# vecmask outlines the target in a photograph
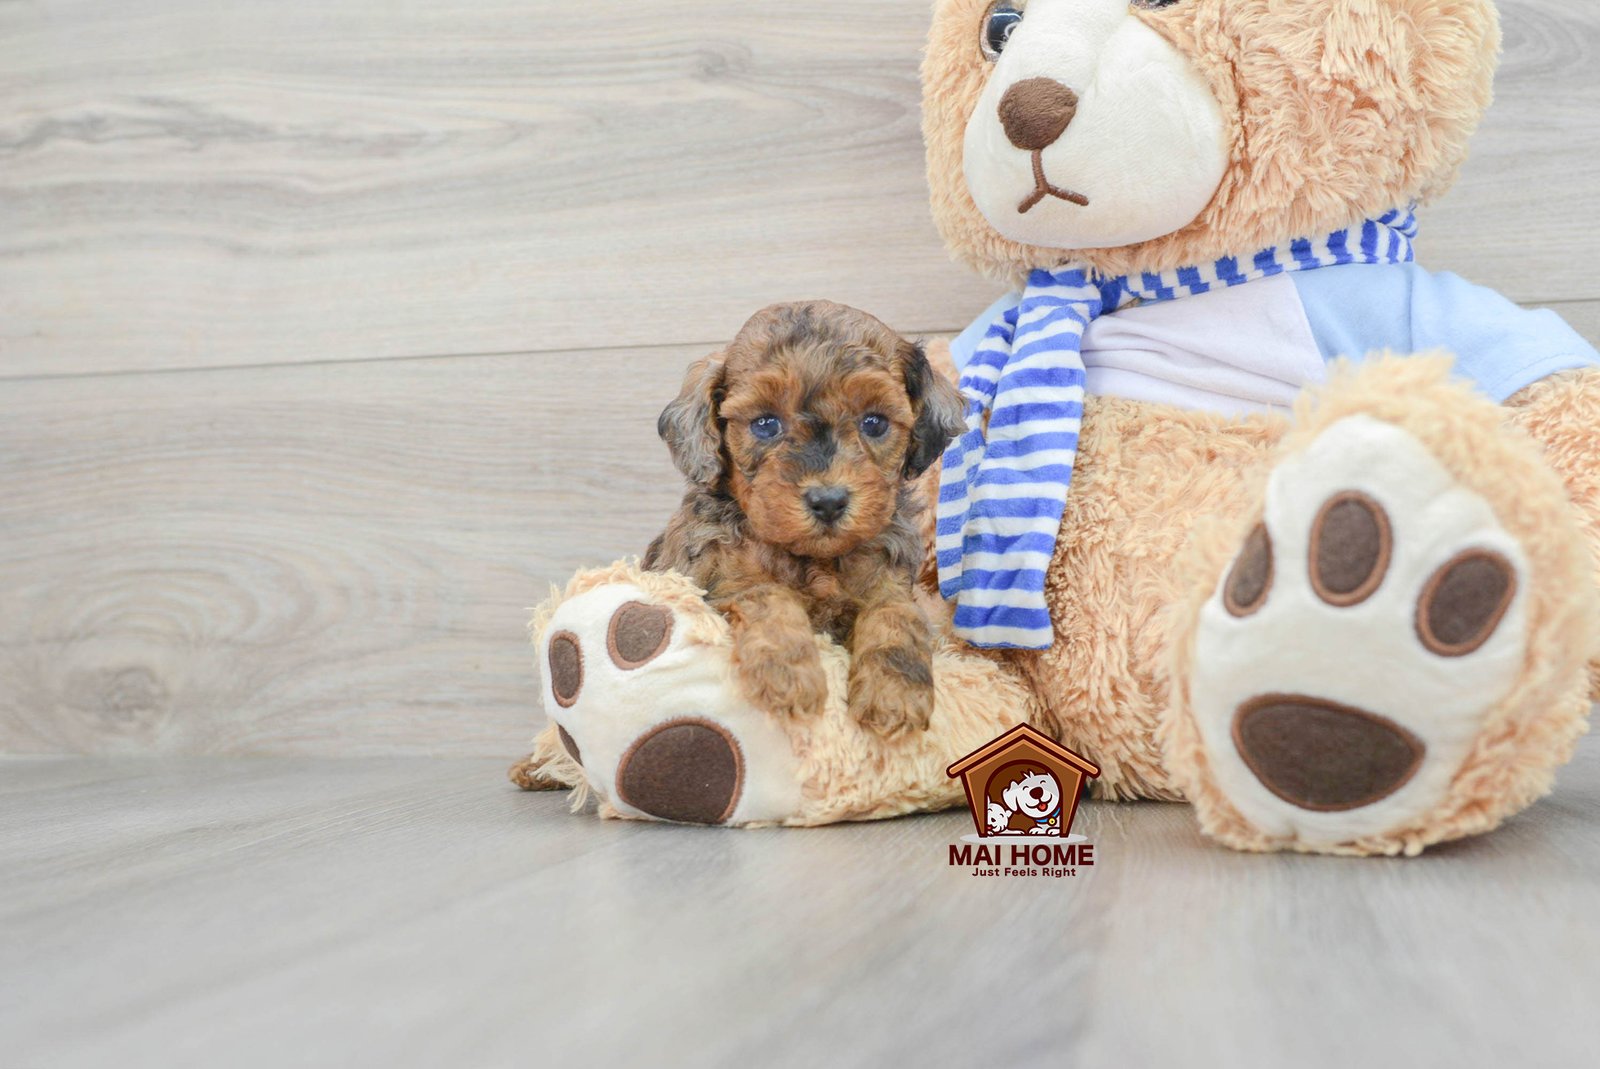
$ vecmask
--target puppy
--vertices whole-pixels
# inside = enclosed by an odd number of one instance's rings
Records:
[[[679,397],[663,410],[657,428],[690,486],[680,509],[646,553],[645,568],[678,571],[693,578],[733,626],[735,670],[750,701],[779,715],[802,716],[821,710],[828,690],[813,634],[826,633],[852,650],[848,705],[855,719],[886,737],[927,727],[933,706],[932,632],[911,591],[926,551],[914,483],[964,428],[962,399],[954,386],[933,371],[922,350],[867,313],[821,301],[768,307],[749,320],[728,348],[691,366]]]
[[[1061,835],[1061,789],[1055,777],[1045,772],[1030,772],[1008,786],[1002,794],[1005,805],[1033,820],[1034,826],[1026,832],[1031,835]]]

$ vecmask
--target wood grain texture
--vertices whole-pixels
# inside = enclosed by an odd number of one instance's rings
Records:
[[[641,550],[677,501],[679,483],[651,426],[687,361],[727,338],[749,311],[769,300],[824,293],[869,307],[909,332],[959,328],[993,293],[948,263],[927,219],[917,119],[916,57],[927,20],[927,0],[821,1],[792,10],[694,0],[446,4],[344,0],[309,6],[182,0],[147,6],[47,0],[0,6],[0,288],[0,753],[512,754],[531,731],[537,701],[521,628],[528,607],[576,568]],[[1556,307],[1590,338],[1600,338],[1600,282],[1570,266],[1600,257],[1600,232],[1581,223],[1600,186],[1600,88],[1588,74],[1600,48],[1600,17],[1591,6],[1526,0],[1505,4],[1508,49],[1499,98],[1460,189],[1428,215],[1424,258]]]
[[[774,13],[765,5],[689,0],[442,4],[417,0],[264,5],[247,0],[172,0],[155,6],[48,0],[0,8],[0,376],[702,342],[727,336],[749,312],[771,300],[823,295],[869,308],[905,331],[958,330],[993,297],[992,288],[948,262],[929,221],[922,173],[916,69],[929,0],[818,1]],[[1503,0],[1507,47],[1498,96],[1459,188],[1424,216],[1423,261],[1494,286],[1525,303],[1600,298],[1591,264],[1600,259],[1600,235],[1583,210],[1600,195],[1600,8],[1558,0]]]
[[[0,774],[0,1043],[7,1065],[52,1067],[283,1066],[769,1065],[1484,1066],[1586,1066],[1600,1042],[1600,928],[1592,892],[1600,878],[1600,746],[1588,738],[1553,795],[1490,836],[1434,849],[1413,861],[1239,855],[1202,840],[1183,805],[1089,803],[1077,822],[1096,844],[1097,864],[1071,879],[981,879],[948,865],[948,846],[969,828],[964,812],[803,831],[746,832],[609,822],[566,813],[564,796],[513,793],[495,762],[465,759],[4,761]]]
[[[367,0],[267,7],[249,0],[177,0],[148,8],[62,1],[0,6],[0,76],[9,106],[0,118],[0,365],[8,375],[694,342],[728,336],[752,310],[777,299],[826,295],[870,308],[912,331],[981,311],[987,287],[947,260],[930,223],[922,174],[916,64],[928,17],[926,0],[812,4],[784,9],[696,0],[445,4]]]
[[[0,392],[0,741],[0,752],[516,753],[533,731],[538,701],[524,627],[531,606],[578,568],[642,552],[681,498],[682,483],[655,434],[655,415],[676,393],[685,366],[702,349],[448,359],[15,381]]]
[[[1547,306],[1558,313],[1592,344],[1600,346],[1600,300],[1557,302]]]

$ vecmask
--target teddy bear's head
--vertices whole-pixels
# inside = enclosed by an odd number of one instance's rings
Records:
[[[924,69],[924,120],[934,215],[952,251],[986,275],[1008,278],[1071,261],[1113,274],[1178,268],[1330,231],[1440,192],[1451,183],[1489,98],[1500,33],[1492,0],[939,0]]]

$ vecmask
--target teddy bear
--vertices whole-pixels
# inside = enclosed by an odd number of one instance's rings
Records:
[[[1488,831],[1548,791],[1600,695],[1600,356],[1557,317],[1415,264],[1416,210],[1449,187],[1490,98],[1500,27],[1488,0],[938,0],[923,69],[924,127],[933,216],[952,254],[1010,291],[932,358],[961,382],[967,425],[928,480],[929,558],[920,593],[941,630],[934,659],[936,706],[928,729],[884,738],[847,714],[848,652],[819,635],[830,699],[816,716],[778,718],[750,705],[734,682],[728,626],[684,577],[624,562],[579,574],[535,613],[532,629],[550,725],[511,777],[526,788],[572,787],[606,816],[739,826],[810,825],[946,808],[963,801],[948,765],[1022,722],[1099,764],[1096,797],[1189,801],[1204,835],[1236,850],[1413,856],[1431,844]]]

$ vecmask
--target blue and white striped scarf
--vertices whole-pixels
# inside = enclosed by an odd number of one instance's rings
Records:
[[[1350,263],[1391,264],[1412,261],[1416,222],[1413,210],[1396,210],[1352,228],[1263,250],[1248,261],[1228,256],[1208,266],[1112,278],[1075,267],[1033,271],[1016,303],[1005,308],[994,320],[963,373],[959,387],[968,401],[967,430],[944,454],[935,543],[942,596],[955,602],[954,628],[970,645],[992,648],[1045,649],[1052,643],[1052,629],[1044,595],[1045,576],[1054,548],[1075,463],[1085,392],[1085,369],[1080,350],[1084,331],[1095,318],[1138,301],[1170,300],[1289,272]]]

